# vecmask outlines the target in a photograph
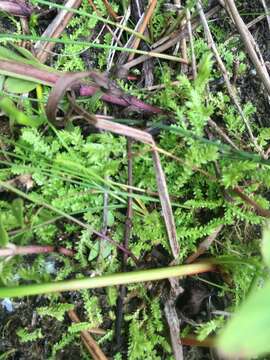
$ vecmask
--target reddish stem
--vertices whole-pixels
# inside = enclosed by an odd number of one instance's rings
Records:
[[[23,64],[18,62],[6,60],[0,60],[0,70],[4,70],[4,74],[12,76],[12,73],[18,75],[22,78],[26,76],[27,77],[34,82],[37,81],[50,86],[54,86],[57,81],[64,73],[56,72],[50,72],[43,69],[39,69],[31,65],[27,64]],[[133,96],[125,95],[122,97],[106,94],[101,95],[101,99],[107,102],[117,105],[124,106],[124,107],[131,106],[137,107],[143,111],[159,114],[164,112],[159,108],[145,103],[137,98]],[[87,85],[79,83],[73,87],[78,88],[80,96],[91,96],[95,94],[99,89],[97,86]]]
[[[209,337],[203,340],[198,340],[195,336],[189,335],[190,336],[182,337],[181,340],[182,345],[192,346],[203,347],[213,348],[215,345],[215,339],[211,337]]]
[[[59,253],[66,256],[73,257],[75,252],[71,250],[63,247],[45,246],[31,245],[29,246],[17,246],[5,248],[0,248],[0,257],[2,257],[20,255],[40,254],[45,253]]]

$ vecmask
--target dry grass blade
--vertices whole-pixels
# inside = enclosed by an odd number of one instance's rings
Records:
[[[166,36],[166,38],[159,41],[160,44],[162,42],[161,46],[156,44],[155,48],[153,44],[154,53],[162,53],[178,43],[178,42],[187,37],[188,37],[188,29],[187,25],[179,32],[179,31],[175,32],[169,36]],[[131,61],[126,64],[125,64],[124,68],[129,69],[143,62],[151,57],[151,53],[149,51],[149,55],[142,55]],[[220,6],[217,5],[210,10],[205,14],[206,18],[208,19],[213,16],[216,12],[220,10]],[[192,31],[193,30],[195,30],[199,25],[199,19],[197,18],[191,22]],[[185,64],[187,63],[185,59],[179,59],[179,62],[181,62]]]
[[[189,264],[195,261],[198,257],[206,252],[209,248],[220,232],[222,230],[223,226],[224,225],[219,225],[213,232],[213,233],[200,243],[196,252],[189,256],[185,262],[185,263]]]
[[[62,33],[65,29],[74,14],[74,13],[67,10],[61,9],[58,14],[54,19],[49,25],[42,35],[42,37],[53,38],[59,38]],[[55,43],[51,42],[45,42],[39,41],[35,44],[34,48],[36,55],[40,62],[45,63],[47,59],[55,45]],[[68,0],[65,4],[66,9],[75,9],[79,8],[82,0]]]
[[[9,244],[9,246],[5,248],[0,248],[0,257],[4,257],[22,255],[36,254],[53,253],[58,253],[66,256],[73,257],[75,253],[71,250],[63,247],[57,247],[46,245],[43,246],[41,245],[17,246],[13,245],[14,244]]]
[[[157,0],[153,0],[149,2],[149,5],[147,9],[143,18],[142,24],[140,26],[138,32],[142,34],[143,35],[145,31],[157,4]],[[134,42],[132,47],[135,49],[137,49],[140,43],[141,38],[136,38]],[[130,54],[128,61],[130,61],[134,58],[134,54]]]
[[[112,19],[118,21],[118,15],[117,15],[112,7],[108,1],[109,0],[103,0],[103,2],[108,12]]]
[[[105,355],[102,350],[97,343],[89,333],[87,330],[83,330],[82,332],[81,330],[81,338],[85,346],[91,355],[94,360],[108,360],[108,359]],[[69,310],[68,313],[69,318],[75,323],[80,323],[80,320],[74,310]]]
[[[189,39],[191,56],[191,62],[193,79],[196,79],[197,75],[197,71],[196,60],[195,52],[193,38],[191,22],[191,17],[189,9],[187,9],[186,12],[187,26]]]
[[[269,30],[270,30],[270,19],[269,10],[267,5],[265,1],[266,0],[260,0],[262,4],[265,11],[267,21]]]
[[[28,64],[23,64],[19,62],[12,61],[6,60],[0,60],[0,74],[17,78],[26,79],[35,82],[45,84],[51,86],[55,84],[60,77],[59,73],[55,72],[50,72],[40,69]]]
[[[56,123],[56,114],[59,103],[61,99],[62,99],[66,92],[68,90],[80,80],[90,75],[90,72],[79,72],[81,73],[67,74],[65,75],[56,81],[55,85],[49,96],[46,108],[46,113],[48,120],[52,122],[52,123]]]
[[[153,145],[153,140],[151,135],[141,130],[137,129],[124,125],[99,118],[94,115],[89,113],[78,105],[76,103],[70,96],[69,99],[72,105],[74,110],[80,115],[84,117],[88,122],[95,126],[100,130],[109,131],[116,134],[132,138],[146,144]]]
[[[254,146],[258,153],[263,154],[262,149],[258,146],[257,141],[253,134],[248,118],[245,115],[240,104],[234,89],[231,84],[229,76],[223,61],[219,53],[208,24],[206,16],[204,12],[200,1],[197,2],[197,7],[201,20],[204,30],[206,38],[207,36],[208,43],[216,59],[219,68],[222,73],[228,92],[230,97],[237,109],[248,131],[251,140]]]
[[[172,347],[175,360],[182,360],[184,359],[183,355],[183,351],[181,342],[179,338],[180,330],[180,322],[175,307],[175,301],[170,297],[165,303],[164,310],[168,325],[170,330],[170,334],[171,342]]]
[[[0,11],[8,13],[10,15],[21,17],[28,17],[32,14],[33,10],[33,8],[28,5],[23,1],[0,1]]]
[[[167,187],[165,175],[163,171],[159,155],[157,150],[153,147],[153,158],[156,172],[156,176],[158,188],[159,195],[161,203],[163,215],[165,222],[172,252],[175,259],[179,258],[179,245],[177,241],[177,237],[175,224],[169,195]]]
[[[270,96],[270,78],[267,70],[255,41],[241,17],[239,13],[235,4],[234,0],[225,0],[225,8],[227,9],[229,14],[234,22],[243,41],[250,58],[254,65],[268,93]]]

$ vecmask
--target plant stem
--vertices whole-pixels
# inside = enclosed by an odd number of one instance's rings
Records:
[[[127,284],[150,281],[161,280],[169,278],[189,275],[193,275],[199,273],[211,271],[215,269],[214,265],[208,262],[200,263],[155,269],[145,270],[107,275],[90,278],[76,279],[51,283],[38,284],[9,287],[4,287],[0,288],[0,298],[12,297],[19,297],[44,294],[56,292],[73,291],[83,289],[97,288],[116,285]]]

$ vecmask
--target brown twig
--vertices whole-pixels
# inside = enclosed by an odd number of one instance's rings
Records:
[[[148,7],[143,18],[142,24],[140,26],[138,30],[139,33],[143,35],[152,16],[154,12],[155,8],[157,4],[157,0],[150,0],[149,3]],[[141,39],[137,37],[132,45],[132,47],[135,51],[137,49],[140,43]],[[131,53],[128,58],[128,61],[130,61],[134,58],[135,54],[133,53]]]
[[[182,39],[187,37],[188,36],[188,32],[187,25],[180,31],[176,31],[171,34],[163,39],[160,39],[158,43],[153,45],[152,47],[153,47],[155,53],[162,53],[167,50],[173,46]],[[151,56],[149,52],[149,55],[144,55],[140,56],[124,65],[124,68],[127,70],[143,62]],[[221,7],[217,5],[208,11],[205,15],[207,19],[213,16],[220,8]],[[195,30],[199,25],[199,18],[197,17],[191,22],[192,30]],[[185,63],[187,62],[183,59],[180,59],[180,62]],[[157,45],[161,43],[163,44],[159,45]]]
[[[252,200],[249,196],[245,194],[239,186],[237,186],[232,189],[235,194],[241,198],[244,202],[248,204],[254,209],[257,214],[261,216],[266,218],[270,218],[270,211],[261,207],[256,201]]]
[[[109,211],[108,207],[109,203],[109,196],[108,189],[106,186],[105,189],[103,199],[103,221],[101,233],[105,235],[107,234],[108,224],[108,215]],[[100,263],[102,262],[104,249],[105,244],[104,244],[102,240],[99,244],[99,253],[97,262]],[[105,176],[105,180],[108,181],[110,177],[106,176]]]
[[[123,245],[128,249],[131,235],[132,221],[133,211],[132,206],[133,200],[132,196],[130,196],[133,192],[132,188],[133,184],[133,172],[132,149],[132,139],[127,137],[127,147],[128,169],[128,194],[129,194],[128,198],[126,218],[125,224],[124,239]],[[124,308],[124,302],[126,295],[126,285],[121,285],[119,289],[119,293],[116,306],[115,336],[116,350],[120,348],[122,342],[121,333],[124,311],[123,306]],[[123,253],[123,264],[122,268],[124,272],[127,270],[127,256]]]
[[[81,338],[85,346],[93,358],[95,360],[108,360],[108,359],[105,355],[102,350],[97,343],[89,333],[87,330],[83,330],[82,332],[81,330]],[[68,310],[68,315],[71,320],[76,323],[80,323],[80,320],[74,310]]]
[[[187,264],[189,264],[193,262],[200,256],[206,252],[209,248],[220,232],[223,227],[223,225],[219,225],[213,232],[211,235],[210,235],[200,243],[197,249],[197,251],[188,257],[185,262]]]
[[[108,1],[109,0],[103,0],[103,2],[108,12],[112,19],[118,21],[118,16]]]
[[[260,15],[248,23],[246,25],[248,29],[250,28],[259,22],[263,20],[266,16],[267,15],[264,14]],[[226,40],[224,44],[226,44],[234,37],[238,35],[239,35],[239,33],[235,31],[236,32],[232,32]]]
[[[235,149],[238,150],[240,149],[237,146],[228,136],[211,118],[209,118],[208,121],[208,123],[215,131],[217,133],[230,145]]]
[[[58,14],[50,24],[42,35],[42,37],[53,38],[59,38],[62,33],[65,29],[74,14],[73,12],[63,9],[61,9]],[[51,50],[54,48],[55,44],[54,42],[45,42],[39,41],[35,43],[34,49],[36,53],[36,56],[40,62],[45,63],[49,55]],[[68,0],[65,4],[66,9],[75,9],[79,8],[82,0]]]

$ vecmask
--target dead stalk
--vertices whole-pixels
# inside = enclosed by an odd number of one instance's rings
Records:
[[[248,120],[244,114],[240,104],[238,100],[237,95],[230,82],[229,76],[227,72],[226,68],[219,54],[213,38],[207,22],[207,20],[202,7],[200,1],[197,2],[197,7],[201,20],[203,27],[209,43],[209,45],[215,57],[220,70],[224,78],[227,89],[230,97],[237,109],[241,117],[245,124],[249,134],[251,140],[254,145],[255,149],[261,154],[263,154],[262,149],[258,146],[257,141],[253,134],[251,127]]]
[[[93,358],[95,360],[108,360],[108,359],[105,355],[102,350],[97,343],[89,333],[87,330],[83,330],[82,332],[81,330],[81,338],[85,346]],[[80,323],[80,320],[74,310],[69,310],[68,313],[69,318],[75,323]]]
[[[257,71],[257,73],[265,87],[267,91],[270,97],[270,78],[261,54],[257,45],[254,39],[248,29],[246,25],[239,14],[236,6],[234,0],[225,0],[225,6],[234,23],[237,28],[239,33],[246,48],[247,52]]]
[[[42,35],[42,37],[55,38],[59,38],[62,33],[65,29],[74,14],[73,12],[67,10],[61,9],[58,14],[50,24]],[[55,42],[45,42],[39,41],[35,43],[34,49],[36,53],[36,56],[40,62],[45,63],[50,53],[55,46]],[[78,9],[80,5],[82,0],[68,0],[65,5],[68,9]]]
[[[157,4],[157,0],[150,0],[149,5],[143,17],[143,19],[141,24],[138,30],[139,33],[143,35],[152,16],[154,12],[155,8]],[[136,50],[137,49],[138,49],[141,39],[137,37],[134,41],[132,48]],[[131,53],[128,58],[128,61],[131,61],[134,57],[134,53]]]
[[[189,9],[187,9],[186,12],[187,26],[188,32],[189,42],[191,53],[191,59],[192,71],[193,79],[196,79],[197,75],[197,70],[195,53],[193,39],[191,22],[191,18]]]
[[[196,259],[207,251],[215,240],[218,235],[222,229],[224,225],[220,225],[213,231],[214,232],[210,235],[200,243],[197,249],[197,251],[188,257],[185,262],[187,264],[189,264],[195,261]]]

